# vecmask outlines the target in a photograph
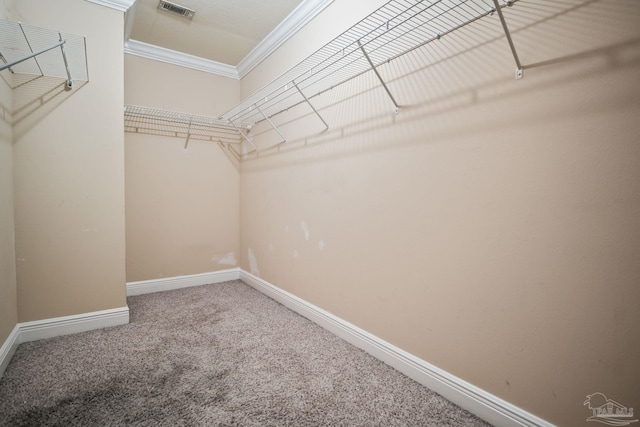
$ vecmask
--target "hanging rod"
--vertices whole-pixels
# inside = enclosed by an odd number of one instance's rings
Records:
[[[35,75],[65,78],[65,90],[72,90],[75,81],[88,81],[85,38],[80,36],[62,33],[58,31],[46,29],[12,21],[0,20],[0,72],[8,69],[16,79],[18,75]]]
[[[261,89],[224,114],[220,118],[229,122],[250,123],[254,125],[303,103],[309,103],[312,98],[369,71],[374,71],[397,110],[398,106],[378,67],[480,19],[493,15],[497,9],[519,70],[522,69],[501,11],[504,7],[513,5],[518,0],[510,0],[506,3],[499,4],[497,0],[421,0],[417,1],[391,0]]]
[[[167,136],[185,139],[185,150],[191,140],[198,140],[228,144],[240,144],[242,131],[250,129],[246,124],[239,127],[221,120],[208,116],[166,110],[148,107],[131,105],[125,105],[124,112],[125,132]]]

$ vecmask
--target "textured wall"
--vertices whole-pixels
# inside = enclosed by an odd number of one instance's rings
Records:
[[[123,101],[123,13],[82,0],[62,0],[54,3],[37,0],[14,1],[14,19],[33,25],[86,36],[90,82],[66,96],[59,83],[51,87],[52,80],[44,78],[24,87],[19,96],[36,96],[43,91],[45,102],[35,108],[14,126],[15,211],[19,317],[22,322],[126,306],[124,218],[124,145],[122,109]]]
[[[639,407],[640,304],[640,144],[640,86],[640,7],[636,1],[521,2],[506,12],[526,71],[524,80],[514,81],[514,63],[496,17],[471,26],[385,66],[380,70],[402,107],[399,115],[391,114],[391,104],[371,72],[312,101],[333,128],[328,136],[306,106],[273,118],[291,142],[277,150],[243,162],[241,173],[241,266],[280,287],[481,388],[558,425],[582,425],[592,413],[583,403],[589,393],[600,392],[629,407]],[[347,3],[337,1],[313,24],[319,28],[352,11]],[[276,62],[267,62],[244,82],[246,94],[278,68]],[[282,58],[299,56],[304,44],[293,40],[277,53]],[[273,135],[256,129],[260,141],[274,140]],[[295,37],[311,37],[304,30]]]
[[[239,172],[236,165],[215,142],[207,142],[191,139],[185,151],[185,139],[125,132],[126,185],[127,282],[216,271],[236,267],[239,257]],[[130,55],[125,55],[125,100],[127,104],[138,105],[216,117],[238,101],[239,81],[212,75]]]

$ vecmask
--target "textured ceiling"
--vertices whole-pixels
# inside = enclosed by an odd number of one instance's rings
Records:
[[[135,13],[130,38],[134,40],[230,65],[235,66],[262,40],[288,16],[303,0],[178,0],[173,2],[196,11],[194,18],[190,20],[158,9],[159,0],[137,0],[135,4]]]

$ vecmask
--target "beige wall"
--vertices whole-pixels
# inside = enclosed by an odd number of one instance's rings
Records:
[[[34,25],[85,36],[87,41],[87,51],[90,82],[67,97],[52,97],[43,108],[36,109],[14,127],[14,143],[15,215],[19,321],[23,322],[126,306],[125,271],[124,209],[123,82],[123,13],[82,0],[63,0],[52,2],[41,0],[22,0],[14,3],[14,19]],[[43,89],[49,79],[40,79],[26,94]]]
[[[3,343],[17,323],[17,298],[14,243],[13,160],[12,114],[11,116],[13,94],[9,87],[4,81],[0,81],[0,343]],[[2,0],[0,4],[0,19],[8,19],[10,15],[9,0]]]
[[[239,256],[239,173],[237,167],[217,144],[192,139],[184,151],[185,140],[161,136],[125,133],[126,187],[127,281],[147,280],[216,271],[236,267]],[[125,55],[125,103],[216,117],[239,101],[239,81],[179,67],[130,55]]]
[[[399,115],[391,114],[391,104],[371,73],[313,100],[333,129],[331,135],[320,134],[321,124],[308,114],[304,107],[274,118],[291,142],[280,151],[243,162],[241,172],[241,267],[449,372],[557,425],[583,425],[592,412],[582,405],[587,395],[598,391],[629,407],[640,408],[640,287],[640,144],[640,85],[640,5],[636,1],[550,2],[543,8],[522,2],[507,11],[522,61],[529,66],[522,81],[514,81],[514,62],[495,20],[464,29],[380,69],[403,107]],[[265,81],[275,66],[269,63],[244,82],[251,93],[252,80]],[[348,6],[337,0],[315,24],[328,26],[332,12]],[[278,54],[286,58],[288,49],[301,48],[292,41]]]

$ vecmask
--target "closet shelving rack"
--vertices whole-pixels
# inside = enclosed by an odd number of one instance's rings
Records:
[[[54,77],[64,79],[66,91],[73,89],[75,81],[89,81],[86,52],[86,42],[84,37],[12,21],[0,20],[0,71],[5,82],[13,89],[40,77]]]
[[[133,133],[143,133],[181,138],[185,140],[185,149],[187,148],[190,140],[198,140],[221,143],[228,147],[230,143],[235,146],[240,144],[241,140],[239,128],[234,127],[234,124],[208,116],[185,113],[133,105],[125,105],[124,115],[125,119],[125,131]]]
[[[515,4],[518,0],[391,0],[332,40],[271,82],[216,119],[199,117],[200,123],[212,123],[204,127],[212,133],[204,133],[205,139],[220,142],[219,133],[235,132],[234,152],[238,157],[260,151],[250,135],[251,128],[266,121],[282,139],[276,146],[288,141],[271,119],[275,116],[299,105],[306,104],[329,131],[330,126],[311,102],[314,97],[370,71],[374,73],[387,94],[394,111],[398,112],[399,106],[378,69],[382,65],[441,38],[454,31],[486,17],[497,15],[507,40],[516,65],[516,78],[522,78],[522,68],[505,19],[502,10]],[[167,134],[194,139],[193,129],[188,137],[184,125],[194,124],[184,113],[173,113],[167,116],[163,110],[146,109],[145,120],[157,129],[164,124]],[[133,115],[134,108],[145,109],[141,107],[126,106],[125,115]]]
[[[380,66],[480,19],[497,13],[516,64],[516,78],[522,78],[522,68],[505,19],[502,9],[513,5],[518,0],[510,0],[500,3],[496,0],[391,0],[341,34],[273,81],[221,116],[220,119],[232,123],[248,123],[251,127],[266,120],[282,139],[279,144],[286,142],[286,138],[272,121],[271,118],[300,104],[307,104],[329,131],[330,127],[311,102],[313,98],[364,73],[373,71],[386,92],[395,112],[399,110],[398,103],[378,70]],[[242,133],[244,140],[252,146],[254,151],[259,151],[249,136]]]

